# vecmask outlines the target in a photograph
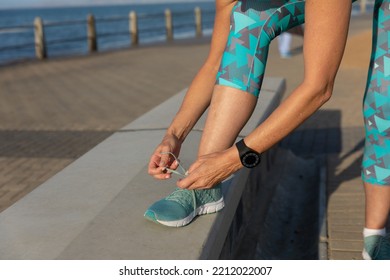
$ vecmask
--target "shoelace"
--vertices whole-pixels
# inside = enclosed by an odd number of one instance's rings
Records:
[[[178,164],[179,167],[181,168],[182,172],[165,167],[164,170],[165,170],[180,176],[185,177],[188,175],[188,171],[181,165],[180,161],[173,153],[169,152],[162,152],[159,154],[168,154],[172,156]]]
[[[176,201],[181,201],[183,206],[184,202],[185,204],[185,199],[183,202],[183,192],[187,191],[179,188],[177,188],[166,198],[168,199]],[[197,211],[196,210],[196,195],[194,190],[191,190],[192,197],[193,203],[193,212]],[[186,195],[185,193],[184,195]]]
[[[172,156],[178,164],[178,165],[182,171],[182,172],[165,167],[165,171],[166,170],[174,174],[184,177],[188,176],[188,171],[181,165],[180,161],[173,153],[169,152],[162,152],[159,154],[168,154]],[[170,195],[169,196],[169,197],[174,199],[179,200],[178,198],[181,198],[181,195],[179,191],[183,191],[183,190],[178,188]],[[195,190],[191,190],[193,201],[193,207],[194,217],[196,214],[196,197]]]

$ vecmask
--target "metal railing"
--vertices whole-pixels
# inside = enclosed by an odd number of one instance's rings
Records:
[[[165,40],[170,41],[174,40],[174,35],[175,31],[181,32],[192,27],[196,37],[201,37],[203,34],[204,26],[208,26],[211,30],[214,22],[214,10],[201,11],[199,7],[192,11],[185,11],[178,13],[172,13],[169,9],[162,13],[144,13],[138,14],[132,11],[128,16],[116,16],[96,18],[92,15],[88,15],[87,19],[78,20],[56,21],[44,21],[40,18],[36,18],[33,25],[19,25],[3,27],[0,26],[0,33],[4,36],[22,31],[32,37],[13,44],[4,42],[4,45],[0,45],[0,55],[5,57],[10,53],[14,54],[31,53],[32,57],[35,50],[35,57],[42,59],[48,57],[48,50],[54,50],[64,48],[65,44],[70,45],[74,45],[78,44],[78,48],[83,48],[83,52],[93,52],[97,51],[99,46],[98,41],[103,40],[107,41],[121,38],[121,40],[126,41],[125,45],[136,46],[140,44],[140,36],[146,34],[153,36],[165,36]],[[360,0],[355,4],[355,11],[363,14],[372,10],[375,0]],[[105,24],[117,24],[119,23],[128,27],[121,30],[100,28],[96,27]],[[86,27],[86,33],[80,32],[80,29]],[[145,24],[153,21],[157,23],[153,25]],[[65,35],[59,34],[62,32],[69,33]],[[78,30],[78,32],[72,32],[72,30]],[[187,18],[192,20],[184,21]]]
[[[129,46],[136,46],[140,44],[140,35],[145,34],[154,34],[165,35],[166,41],[172,41],[174,38],[174,30],[190,29],[194,31],[195,37],[199,37],[203,36],[203,24],[208,25],[212,23],[214,18],[214,11],[205,11],[204,14],[208,15],[209,20],[202,20],[202,10],[198,7],[191,11],[186,11],[178,13],[173,13],[168,9],[163,13],[138,14],[132,10],[128,16],[116,16],[96,18],[93,15],[89,14],[86,19],[80,20],[56,21],[44,21],[39,17],[35,18],[33,25],[25,25],[5,27],[0,27],[0,31],[6,32],[22,28],[33,32],[34,42],[10,45],[0,46],[0,54],[21,49],[35,49],[35,58],[44,59],[48,57],[48,49],[58,47],[62,44],[80,43],[87,46],[87,52],[91,53],[98,51],[98,40],[106,39],[117,36],[126,37],[129,42]],[[128,22],[128,29],[117,30],[117,28],[103,28],[103,24],[117,24],[119,22],[122,26]],[[82,36],[79,29],[86,26],[86,31]],[[152,26],[149,22],[155,21],[159,23]],[[143,23],[148,22],[149,24],[143,27]],[[59,33],[66,31],[66,36]],[[176,20],[180,21],[180,25],[175,23]],[[73,31],[77,29],[78,33]],[[97,26],[101,26],[100,30]],[[188,18],[190,20],[184,21]]]

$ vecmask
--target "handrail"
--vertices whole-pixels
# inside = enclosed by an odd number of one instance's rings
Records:
[[[6,26],[2,26],[0,27],[0,31],[5,31],[3,30],[7,31],[17,29],[32,29],[35,27],[31,24],[27,25],[22,25]]]
[[[148,18],[154,18],[159,17],[164,18],[164,13],[151,13],[147,14],[143,13],[141,14],[139,14],[138,17],[139,19]]]
[[[111,17],[106,17],[96,18],[96,20],[98,23],[105,22],[113,22],[129,20],[129,18],[128,17],[120,16],[113,16]]]
[[[42,20],[38,18],[30,25],[24,24],[12,26],[0,26],[0,32],[5,31],[11,34],[16,33],[22,29],[27,29],[22,32],[29,32],[34,31],[35,35],[35,40],[30,43],[0,46],[0,53],[21,49],[34,48],[37,58],[42,59],[47,58],[47,49],[55,45],[63,43],[74,43],[88,40],[89,52],[97,51],[97,38],[103,38],[128,35],[132,46],[138,44],[138,40],[139,34],[146,34],[150,35],[161,34],[166,34],[167,40],[173,39],[174,30],[182,30],[194,27],[197,37],[202,36],[202,25],[208,25],[211,21],[203,16],[207,15],[211,15],[216,12],[212,10],[201,11],[198,7],[192,11],[191,10],[176,12],[171,12],[167,9],[166,12],[144,13],[137,14],[132,11],[132,15],[126,16],[95,17],[90,14],[87,19],[82,19],[58,21],[54,21]],[[70,38],[50,38],[51,34],[56,31],[50,31],[54,27],[63,27],[72,26],[78,26],[87,25],[87,34],[84,36],[77,36]],[[121,30],[115,31],[105,30],[100,31],[102,24],[112,22],[118,22],[121,21],[129,21],[129,28],[125,31]],[[165,24],[158,25],[151,27],[138,27],[139,22],[142,24],[144,20],[148,19],[150,25],[150,19],[161,20],[165,20]],[[169,24],[167,24],[167,17],[170,13]],[[59,37],[58,32],[55,37]],[[188,20],[184,19],[188,16]]]
[[[129,35],[129,32],[107,32],[105,33],[99,33],[99,37],[109,37],[118,36]]]
[[[63,43],[75,42],[82,41],[86,40],[87,37],[85,36],[81,36],[83,37],[75,37],[66,39],[62,39],[54,40],[47,42],[48,45],[54,45],[58,44]]]
[[[55,27],[59,26],[74,25],[85,24],[86,22],[86,20],[71,20],[67,21],[45,21],[44,24],[45,27]]]
[[[22,44],[18,45],[14,45],[2,47],[0,48],[0,52],[3,51],[13,50],[18,49],[25,49],[34,47],[33,45],[29,44]]]

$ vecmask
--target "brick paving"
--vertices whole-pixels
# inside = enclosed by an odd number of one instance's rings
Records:
[[[0,212],[8,207],[96,145],[114,132],[176,93],[188,86],[208,53],[208,42],[198,41],[194,43],[183,43],[171,45],[141,48],[81,57],[48,60],[43,62],[30,62],[17,64],[0,68]]]

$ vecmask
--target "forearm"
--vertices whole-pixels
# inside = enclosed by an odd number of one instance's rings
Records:
[[[236,1],[233,0],[216,0],[216,12],[214,30],[211,42],[210,52],[205,63],[195,77],[190,86],[182,104],[177,114],[168,129],[167,134],[173,135],[183,142],[186,137],[207,108],[210,103],[214,88],[216,77],[225,47],[230,29],[230,16],[231,10]]]
[[[191,130],[207,108],[210,103],[215,83],[215,78],[219,69],[214,65],[206,62],[195,77],[188,90],[181,106],[178,112],[167,130],[167,134],[173,135],[183,142]]]
[[[250,134],[245,139],[246,144],[257,151],[264,152],[273,146],[289,134],[322,106],[331,96],[332,89],[318,89],[305,84],[300,84],[292,93],[269,117]]]
[[[247,145],[259,151],[265,151],[274,145],[286,136],[303,122],[323,105],[331,96],[335,79],[344,51],[348,30],[351,5],[351,0],[306,0],[306,26],[304,42],[304,50],[305,76],[304,80],[279,107],[275,110],[269,118],[263,123],[251,134],[246,139]]]

